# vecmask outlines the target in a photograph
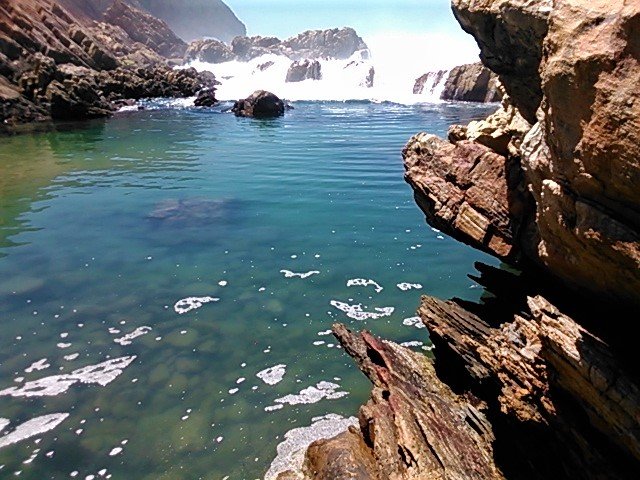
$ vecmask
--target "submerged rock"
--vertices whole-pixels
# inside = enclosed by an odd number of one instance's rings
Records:
[[[239,100],[234,104],[231,111],[237,116],[243,117],[264,118],[272,118],[284,115],[285,109],[285,103],[274,94],[263,90],[258,90],[245,99]]]
[[[164,225],[185,226],[196,226],[228,220],[237,212],[238,208],[237,201],[230,199],[210,199],[193,198],[189,199],[171,199],[165,200],[159,203],[152,212],[148,214],[148,218]]]
[[[296,61],[292,63],[287,73],[285,81],[288,83],[299,82],[309,79],[314,80],[321,80],[322,76],[321,65],[319,61],[315,60],[306,60],[302,61]]]

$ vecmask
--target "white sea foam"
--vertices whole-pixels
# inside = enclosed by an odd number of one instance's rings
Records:
[[[394,307],[374,307],[375,312],[368,312],[363,310],[362,304],[358,304],[352,305],[347,303],[334,300],[330,300],[330,304],[336,308],[342,311],[350,318],[358,320],[376,319],[392,315],[395,309]]]
[[[175,303],[174,308],[175,312],[179,314],[184,314],[193,310],[197,309],[201,307],[206,303],[215,302],[219,301],[219,298],[215,298],[208,296],[202,297],[189,297],[182,299]]]
[[[2,448],[32,437],[49,431],[55,428],[66,419],[70,415],[67,413],[56,413],[38,417],[25,422],[15,428],[12,432],[0,437],[0,448]],[[10,423],[6,419],[0,419],[0,432]]]
[[[35,362],[29,367],[24,370],[27,373],[31,373],[35,371],[40,371],[46,369],[50,367],[50,364],[48,363],[46,358],[41,359]]]
[[[415,317],[411,317],[403,319],[403,325],[408,326],[412,326],[418,329],[424,329],[425,325],[420,317],[416,316]]]
[[[345,431],[351,426],[358,426],[358,421],[356,417],[345,418],[339,415],[333,414],[313,418],[310,426],[296,428],[289,431],[285,434],[285,439],[277,447],[277,456],[272,462],[264,478],[266,480],[275,480],[279,474],[288,470],[299,471],[301,470],[307,448],[310,444],[318,440],[332,438]]]
[[[265,383],[269,385],[275,385],[282,381],[286,372],[286,365],[282,364],[279,364],[261,371],[255,375]]]
[[[0,434],[4,428],[10,424],[10,420],[4,418],[0,418]]]
[[[424,343],[420,341],[405,341],[407,342],[403,342],[399,345],[406,347],[420,347],[424,345]]]
[[[383,289],[383,287],[379,285],[375,280],[369,279],[355,278],[357,279],[351,279],[347,281],[347,287],[357,286],[361,286],[365,287],[370,285],[375,287],[375,292],[380,293]]]
[[[25,397],[55,396],[65,392],[72,386],[77,383],[94,384],[105,386],[117,378],[136,358],[136,356],[127,356],[119,358],[111,359],[95,365],[91,365],[75,370],[69,374],[51,376],[28,382],[19,387],[11,387],[0,391],[0,396]]]
[[[125,335],[122,337],[114,339],[114,342],[119,344],[123,346],[130,345],[134,339],[147,334],[153,329],[147,326],[142,326]]]
[[[424,287],[420,284],[416,283],[399,283],[396,287],[403,291],[407,291],[413,289],[421,289]]]
[[[290,394],[280,398],[275,399],[275,404],[286,404],[290,405],[309,404],[313,404],[325,399],[337,399],[348,395],[348,392],[339,390],[340,385],[330,382],[322,381],[317,384],[306,388],[302,390],[297,394]]]
[[[310,271],[303,273],[296,273],[288,270],[284,270],[284,269],[279,272],[284,274],[285,278],[289,278],[298,277],[302,279],[305,279],[313,275],[320,274],[320,272],[315,270]]]

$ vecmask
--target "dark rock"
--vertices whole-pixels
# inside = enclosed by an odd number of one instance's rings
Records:
[[[194,102],[194,105],[200,107],[211,107],[217,104],[217,100],[215,96],[215,89],[211,88],[207,88],[209,89],[204,89],[197,93],[197,97]]]
[[[284,115],[285,107],[284,102],[272,93],[262,90],[258,90],[245,99],[239,100],[234,104],[231,111],[237,116],[259,118],[272,118]]]
[[[308,79],[315,80],[321,80],[322,76],[321,65],[319,61],[315,60],[306,60],[302,61],[296,61],[292,63],[287,73],[285,82],[289,83],[300,82]]]
[[[347,59],[357,52],[362,51],[365,58],[368,57],[368,47],[361,37],[358,36],[355,30],[349,27],[324,30],[310,30],[288,39],[281,43],[286,51],[290,52],[289,57],[297,60],[308,58],[324,58]]]
[[[275,64],[273,61],[268,61],[266,62],[261,64],[257,66],[257,69],[260,71],[264,71],[266,70]]]
[[[446,100],[467,101],[474,102],[499,102],[502,96],[498,88],[496,75],[488,69],[478,62],[478,63],[462,65],[456,67],[451,70],[446,81],[441,95],[441,99]]]

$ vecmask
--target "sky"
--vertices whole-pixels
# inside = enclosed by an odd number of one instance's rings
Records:
[[[449,68],[456,65],[478,61],[478,49],[472,37],[462,31],[451,11],[450,0],[224,0],[246,26],[248,35],[276,36],[284,39],[310,29],[323,29],[347,26],[353,27],[369,46],[375,56],[395,57],[399,66],[418,59],[421,64],[437,68]]]

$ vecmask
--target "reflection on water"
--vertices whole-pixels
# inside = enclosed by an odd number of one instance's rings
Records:
[[[420,348],[430,344],[414,313],[421,293],[477,299],[481,293],[465,275],[483,255],[429,230],[404,183],[399,152],[409,136],[422,129],[443,135],[449,123],[486,115],[486,108],[449,105],[407,107],[389,104],[301,102],[281,120],[262,122],[196,109],[138,112],[78,129],[4,138],[0,144],[0,365],[0,476],[18,473],[24,479],[105,477],[135,479],[258,478],[265,474],[285,433],[332,413],[348,420],[368,394],[369,386],[328,332],[333,321],[342,321]]]

